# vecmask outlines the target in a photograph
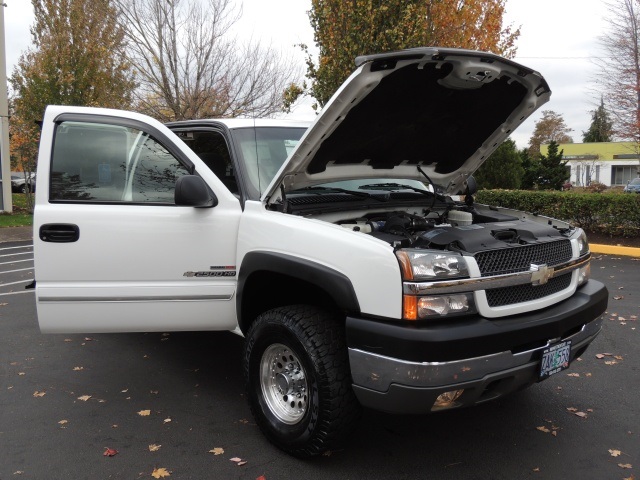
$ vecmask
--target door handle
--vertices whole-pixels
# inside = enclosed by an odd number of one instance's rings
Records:
[[[79,238],[80,233],[78,225],[70,224],[45,224],[40,226],[39,233],[39,237],[42,241],[56,243],[69,243],[76,242]]]

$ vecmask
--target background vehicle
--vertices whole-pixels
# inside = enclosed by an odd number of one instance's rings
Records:
[[[231,330],[245,337],[244,367],[249,405],[261,430],[278,447],[300,457],[316,455],[344,441],[356,424],[361,405],[393,413],[427,413],[479,404],[534,384],[565,369],[598,335],[609,295],[603,284],[589,279],[590,251],[583,231],[562,221],[475,203],[473,172],[509,134],[551,95],[540,74],[496,55],[460,50],[422,48],[356,59],[357,68],[311,126],[294,122],[246,119],[196,120],[163,125],[145,115],[113,110],[50,105],[43,119],[34,220],[36,295],[39,322],[42,332],[100,332],[202,330]]]
[[[624,187],[623,191],[626,193],[640,193],[640,178],[635,178],[628,182],[628,184]]]
[[[34,172],[30,173],[22,172],[11,172],[11,182],[12,192],[17,193],[25,193],[28,191],[35,192],[36,182],[36,175]]]

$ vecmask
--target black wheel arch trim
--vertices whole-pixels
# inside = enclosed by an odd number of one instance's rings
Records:
[[[277,252],[254,251],[247,254],[243,259],[239,270],[236,300],[237,314],[241,326],[244,330],[245,323],[242,316],[242,308],[245,284],[252,274],[259,272],[272,272],[307,282],[323,290],[332,297],[340,309],[350,313],[360,313],[360,306],[353,285],[347,276],[336,270],[309,260]]]

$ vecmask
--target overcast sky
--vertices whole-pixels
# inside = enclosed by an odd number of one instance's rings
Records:
[[[602,0],[507,0],[506,23],[521,27],[521,35],[517,43],[518,54],[515,60],[542,73],[547,80],[553,93],[550,102],[541,108],[562,114],[568,126],[573,129],[572,136],[576,142],[581,141],[583,131],[587,130],[591,119],[590,110],[594,109],[598,100],[590,92],[593,85],[590,81],[597,70],[590,58],[598,55],[598,36],[606,32],[605,9]],[[235,34],[242,38],[252,38],[281,49],[300,63],[301,72],[304,68],[304,56],[295,45],[301,43],[313,46],[313,35],[306,12],[310,9],[310,0],[243,0],[243,19],[236,25]],[[34,20],[30,0],[4,0],[7,59],[7,75],[11,74],[21,52],[28,48],[31,41],[29,27]],[[526,145],[536,122],[541,116],[539,111],[528,120],[511,136],[521,148]],[[308,106],[302,105],[292,113],[295,118],[313,118],[314,113]]]

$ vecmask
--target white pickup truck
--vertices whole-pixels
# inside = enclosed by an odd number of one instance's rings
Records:
[[[315,455],[335,446],[355,426],[361,406],[397,413],[428,413],[478,404],[529,386],[569,366],[598,335],[608,296],[605,285],[589,279],[590,252],[584,232],[562,221],[475,203],[473,173],[499,144],[551,95],[546,82],[537,72],[491,54],[462,50],[423,48],[357,58],[357,68],[312,124],[246,119],[184,121],[165,125],[135,112],[63,106],[48,106],[44,117],[39,155],[34,230],[37,311],[42,332],[124,332],[228,330],[246,337],[244,363],[249,405],[261,430],[275,445],[299,457]]]

